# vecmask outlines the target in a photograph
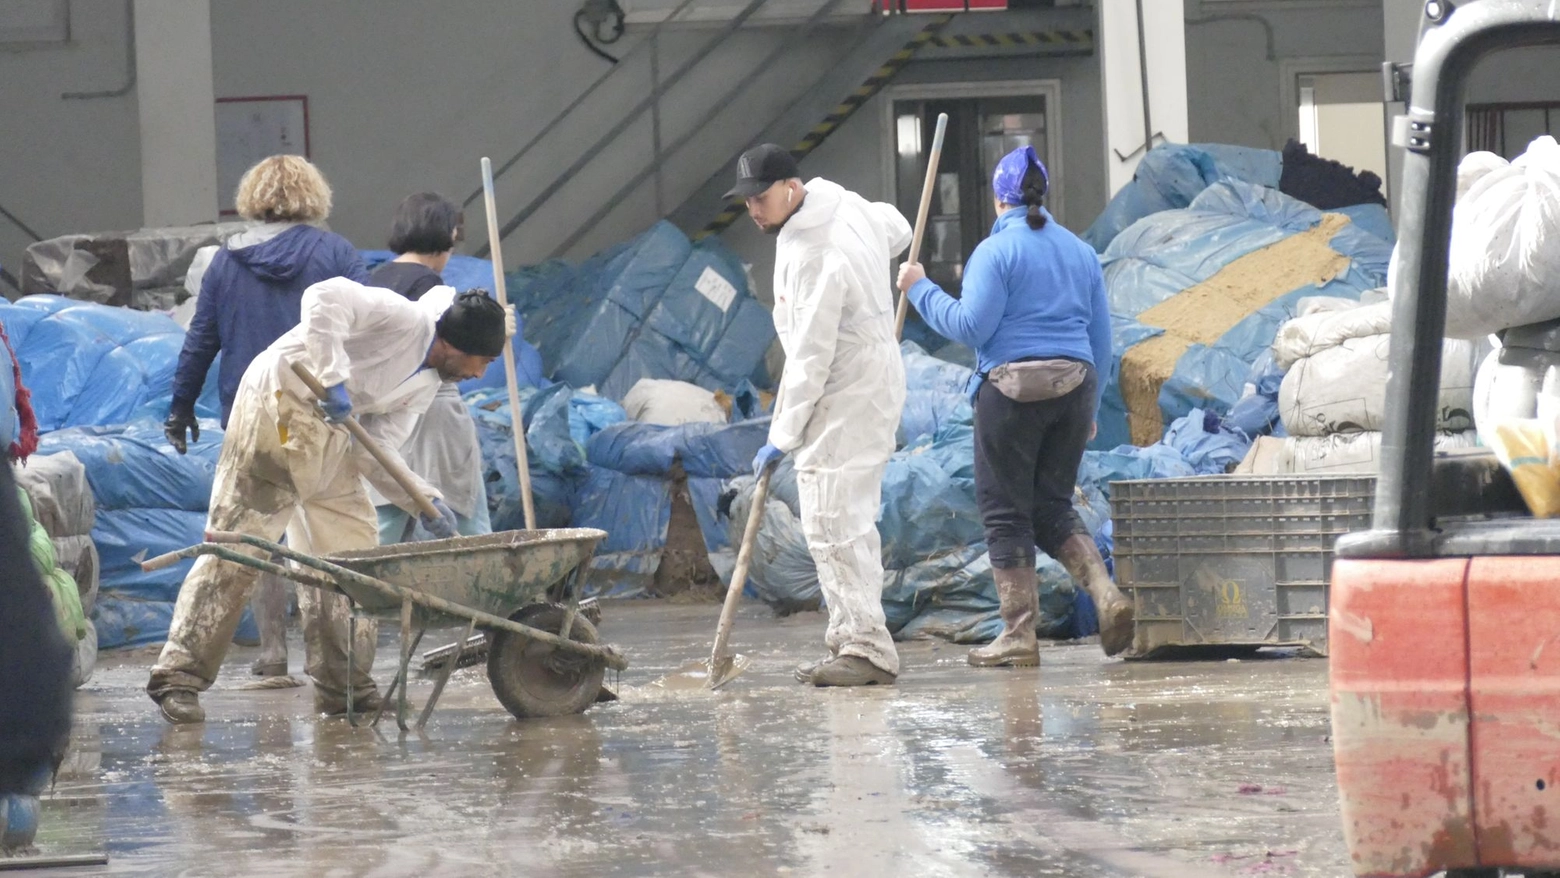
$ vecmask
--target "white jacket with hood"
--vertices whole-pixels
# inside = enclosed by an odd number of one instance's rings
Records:
[[[807,183],[805,200],[778,234],[774,280],[776,329],[786,355],[781,406],[770,427],[770,443],[793,456],[798,469],[827,470],[847,464],[872,465],[886,461],[895,449],[895,437],[906,393],[905,374],[896,337],[891,260],[907,249],[913,233],[909,224],[893,205],[868,201],[830,181],[816,177]]]

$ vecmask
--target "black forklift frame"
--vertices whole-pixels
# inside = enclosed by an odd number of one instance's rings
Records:
[[[1447,302],[1448,264],[1457,172],[1462,153],[1466,85],[1478,61],[1499,50],[1560,43],[1560,0],[1469,0],[1457,6],[1448,0],[1427,0],[1422,18],[1421,35],[1410,74],[1402,65],[1386,65],[1387,100],[1398,100],[1405,77],[1412,83],[1407,113],[1397,134],[1405,149],[1400,192],[1398,239],[1384,429],[1372,529],[1340,538],[1335,553],[1343,558],[1415,558],[1526,554],[1560,554],[1560,519],[1509,518],[1478,521],[1437,521],[1436,484],[1445,481],[1445,473],[1437,473],[1434,446]]]

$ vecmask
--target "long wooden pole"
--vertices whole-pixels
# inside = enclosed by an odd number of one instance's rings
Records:
[[[429,498],[423,494],[401,462],[390,457],[379,444],[368,434],[355,417],[348,415],[343,423],[351,434],[387,471],[396,482],[410,497],[423,515],[432,519],[440,518],[440,514]],[[290,363],[291,370],[320,401],[326,400],[327,390],[309,370],[301,363],[295,361]]]
[[[940,113],[937,119],[912,240],[907,261],[913,263],[918,262],[923,241],[941,153],[943,146],[948,117],[946,113]],[[904,326],[908,315],[909,305],[908,294],[901,293],[896,314],[896,338],[902,337]]]
[[[506,338],[503,358],[508,394],[525,526],[528,531],[537,527],[526,445],[524,421],[519,400],[517,376],[512,341]],[[481,169],[489,238],[489,248],[494,268],[495,297],[506,309],[510,307],[507,296],[495,198],[492,166],[489,157],[481,157]]]

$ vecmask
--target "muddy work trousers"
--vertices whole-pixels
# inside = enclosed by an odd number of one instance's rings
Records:
[[[274,541],[286,534],[288,547],[314,556],[377,546],[377,518],[355,463],[349,455],[351,439],[345,428],[329,426],[307,405],[288,393],[277,393],[277,410],[274,416],[247,386],[241,386],[216,469],[207,529],[239,532]],[[180,589],[166,645],[152,671],[147,690],[155,699],[173,689],[205,690],[212,684],[260,572],[253,568],[204,556],[199,558]],[[353,667],[348,669],[349,605],[345,597],[302,585],[298,590],[308,673],[315,681],[317,704],[328,710],[343,707],[349,686],[357,699],[375,691],[370,675],[378,626],[368,619],[358,620]],[[266,556],[257,549],[234,547],[259,559]]]
[[[1089,533],[1072,505],[1078,470],[1094,424],[1098,375],[1091,366],[1084,381],[1071,392],[1051,400],[1015,403],[989,382],[981,384],[976,398],[974,423],[976,492],[993,569],[1034,568],[1036,546],[1054,558],[1070,535]]]
[[[882,609],[883,567],[880,535],[875,524],[881,500],[881,486],[886,463],[796,472],[801,518],[801,527],[816,568],[829,617],[825,641],[832,654],[857,656],[890,673],[898,675],[899,659]]]

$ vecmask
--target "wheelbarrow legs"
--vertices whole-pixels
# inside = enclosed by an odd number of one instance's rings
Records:
[[[424,728],[451,675],[458,665],[467,640],[471,637],[475,627],[475,618],[468,622],[467,627],[455,644],[455,651],[443,668],[435,683],[434,688],[417,721],[416,727],[419,731]],[[407,672],[404,665],[402,671],[403,676]]]

